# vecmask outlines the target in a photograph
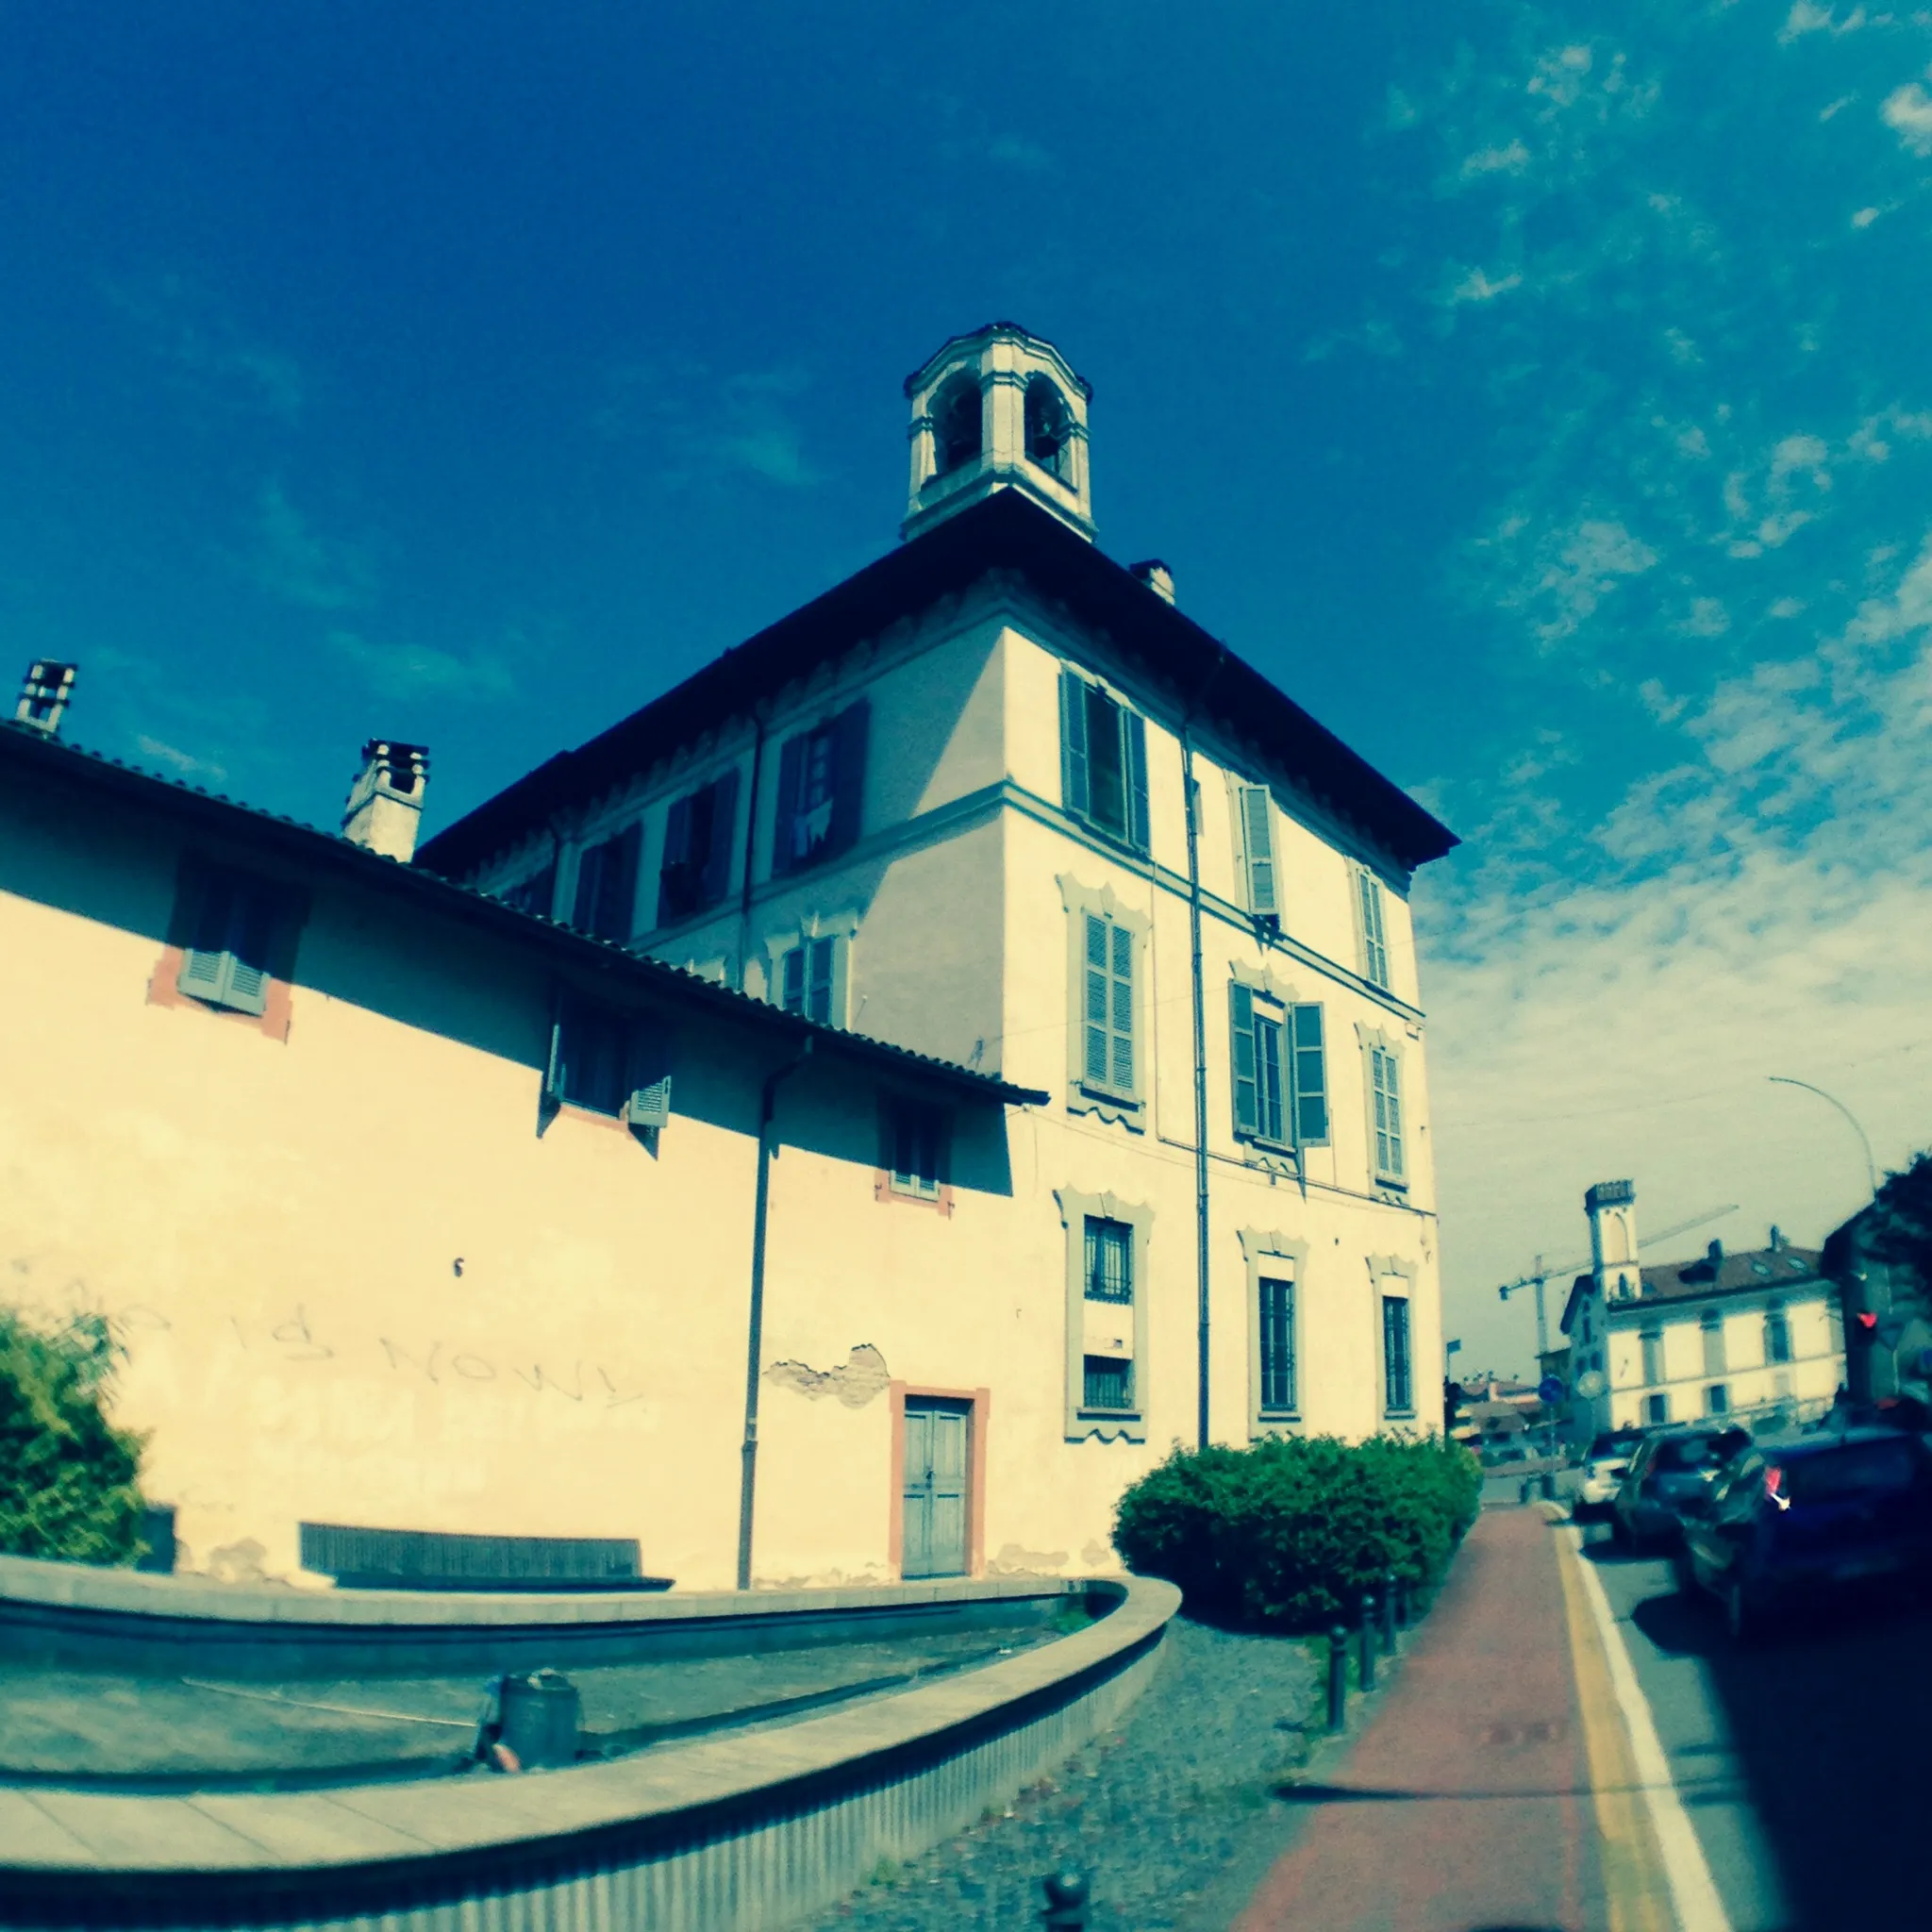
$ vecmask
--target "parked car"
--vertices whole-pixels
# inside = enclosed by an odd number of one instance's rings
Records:
[[[1923,1583],[1932,1572],[1932,1454],[1924,1439],[1887,1427],[1795,1436],[1752,1447],[1686,1518],[1679,1580],[1722,1601],[1732,1638],[1742,1640],[1762,1623],[1801,1603],[1823,1603],[1870,1586]]]
[[[1493,1468],[1505,1465],[1524,1463],[1529,1459],[1527,1448],[1522,1442],[1509,1442],[1492,1446],[1486,1446],[1481,1454],[1481,1459],[1485,1466]]]
[[[1581,1475],[1573,1505],[1573,1517],[1581,1523],[1607,1517],[1615,1493],[1644,1437],[1641,1430],[1624,1430],[1597,1435],[1581,1458]]]
[[[1628,1550],[1677,1542],[1682,1531],[1681,1507],[1687,1499],[1701,1498],[1740,1450],[1749,1445],[1749,1433],[1737,1425],[1713,1424],[1664,1429],[1646,1437],[1636,1451],[1611,1502],[1611,1523],[1616,1541]]]

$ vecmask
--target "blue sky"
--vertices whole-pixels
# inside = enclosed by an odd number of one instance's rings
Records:
[[[1929,1140],[1932,380],[1925,356],[1932,18],[1840,4],[1547,6],[903,8],[182,5],[5,8],[0,93],[6,437],[0,443],[0,622],[15,654],[77,657],[76,740],[325,824],[371,731],[428,741],[440,823],[891,546],[905,488],[902,376],[952,331],[1008,315],[1056,340],[1094,384],[1095,506],[1109,552],[1169,558],[1187,608],[1455,824],[1471,844],[1419,888],[1452,1322],[1476,1357],[1526,1366],[1527,1316],[1496,1306],[1493,1282],[1580,1240],[1583,1186],[1631,1173],[1650,1226],[1736,1201],[1709,1231],[1744,1245],[1772,1219],[1810,1239],[1858,1202],[1864,1166],[1850,1128],[1771,1073],[1815,1080],[1851,1104],[1887,1163]]]

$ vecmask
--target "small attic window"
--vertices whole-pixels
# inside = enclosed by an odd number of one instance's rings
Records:
[[[1024,436],[1027,458],[1037,465],[1056,475],[1062,475],[1072,422],[1064,397],[1050,377],[1037,375],[1030,379],[1024,391]]]
[[[971,374],[960,372],[946,383],[936,399],[932,412],[935,440],[936,475],[946,475],[978,459],[983,446],[983,405],[980,388]]]

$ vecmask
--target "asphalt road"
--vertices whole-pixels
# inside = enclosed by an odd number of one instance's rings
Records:
[[[1932,1922],[1932,1882],[1924,1856],[1932,1731],[1932,1618],[1924,1607],[1874,1604],[1780,1630],[1742,1650],[1726,1640],[1715,1603],[1680,1594],[1667,1557],[1620,1556],[1602,1528],[1591,1528],[1586,1551],[1605,1590],[1673,1774],[1733,1932],[1841,1932],[1841,1928]]]

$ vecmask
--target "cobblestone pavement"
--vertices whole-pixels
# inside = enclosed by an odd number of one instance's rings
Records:
[[[1225,1874],[1271,1805],[1270,1790],[1305,1754],[1302,1725],[1317,1722],[1315,1673],[1306,1648],[1293,1640],[1228,1634],[1177,1618],[1170,1629],[1154,1680],[1128,1712],[1122,1729],[1096,1740],[1010,1809],[870,1884],[813,1926],[878,1928],[977,1927],[1014,1932],[1041,1924],[1042,1874],[1071,1865],[1093,1875],[1090,1932],[1165,1932],[1195,1924],[1189,1908]]]

